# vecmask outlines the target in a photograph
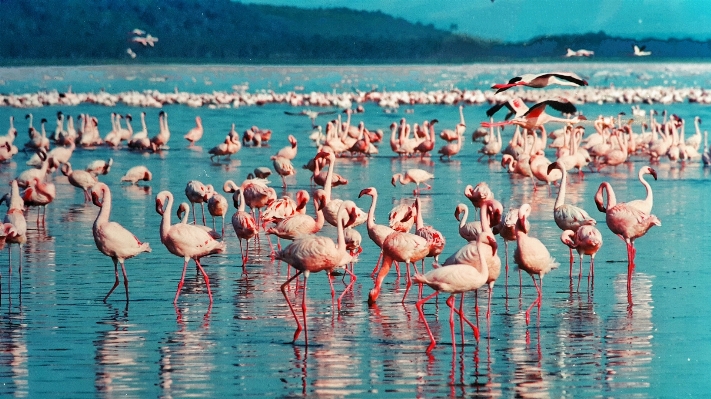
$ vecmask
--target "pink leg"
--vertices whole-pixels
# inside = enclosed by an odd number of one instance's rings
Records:
[[[460,306],[459,311],[455,310],[458,314],[460,316],[460,320],[462,320],[468,324],[472,329],[474,334],[475,339],[478,341],[479,339],[479,329],[464,315],[463,310],[464,297],[464,293],[460,294],[462,295],[460,301]]]
[[[129,300],[128,285],[129,281],[127,275],[125,267],[124,262],[123,260],[120,260],[121,268],[122,268],[122,272],[124,279],[124,283],[126,294],[126,298],[127,304]]]
[[[185,258],[184,265],[182,273],[180,282],[179,282],[176,294],[174,300],[174,304],[177,304],[177,301],[184,283],[185,273],[186,275],[186,270],[189,259],[190,258]]]
[[[205,285],[206,283],[210,304],[214,303],[213,302],[213,298],[212,297],[209,279],[208,275],[206,273],[203,268],[198,259],[194,259],[197,266],[202,274],[205,280]]]
[[[194,204],[195,203],[191,202],[192,209],[192,213],[194,218],[194,220],[193,224],[196,224],[196,216],[194,208]]]
[[[583,261],[583,256],[581,253],[579,256],[579,270],[578,283],[577,290],[579,291],[580,284],[582,275]]]
[[[454,327],[454,310],[455,302],[454,304],[455,299],[453,295],[446,300],[446,304],[450,307],[450,319],[449,317],[451,335],[453,352],[456,352],[456,345]]]
[[[338,299],[338,308],[339,312],[341,310],[341,306],[342,300],[347,291],[349,291],[353,286],[357,279],[357,278],[354,273],[353,274],[350,270],[346,269],[346,272],[351,275],[351,280],[347,287],[344,290]]]
[[[407,271],[406,284],[406,289],[401,301],[404,305],[405,299],[406,297],[412,284],[410,272],[409,262],[405,262]]]
[[[327,276],[329,283],[331,291],[332,303],[333,305],[335,298],[335,290],[333,284],[333,277],[330,270],[327,272]]]
[[[490,310],[494,285],[495,284],[491,283],[489,284],[488,295],[488,300],[486,318],[488,322],[490,319]]]
[[[289,285],[291,281],[297,278],[303,271],[297,271],[294,276],[290,278],[284,283],[281,286],[281,290],[285,299],[286,299],[288,305],[297,324],[297,328],[294,334],[293,341],[291,342],[295,342],[299,335],[302,330],[302,328],[298,318],[292,305],[286,293],[285,288]]]
[[[375,267],[371,273],[370,277],[371,276],[372,277],[377,273],[379,265],[382,259],[383,254],[381,249],[381,251],[379,257],[376,263]]]
[[[420,315],[424,322],[429,336],[431,340],[431,342],[426,351],[426,353],[431,352],[436,345],[436,341],[430,329],[426,319],[424,315],[422,307],[423,307],[424,303],[439,293],[440,292],[436,291],[431,294],[425,298],[416,302],[416,307]]]
[[[204,202],[201,202],[202,214],[203,224],[205,227],[206,223],[204,208]]]
[[[115,282],[113,286],[107,294],[102,302],[106,302],[107,299],[119,284],[118,269],[117,260],[116,258],[112,258],[114,264],[115,270]]]
[[[384,255],[383,259],[383,263],[377,275],[374,288],[370,291],[368,300],[369,304],[375,303],[380,293],[381,288],[383,280],[387,275],[392,265],[393,261],[388,255]]]
[[[570,254],[569,261],[569,274],[571,279],[572,279],[572,275],[574,260],[572,249],[573,248],[569,247],[569,256]]]
[[[534,276],[532,274],[531,276],[535,286],[537,293],[537,297],[528,308],[525,313],[525,318],[527,326],[530,322],[530,312],[533,307],[539,302],[540,296],[540,292],[539,292],[537,283]]]

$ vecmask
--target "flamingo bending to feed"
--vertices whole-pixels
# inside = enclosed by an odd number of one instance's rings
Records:
[[[196,222],[196,218],[195,214],[194,203],[200,203],[202,208],[203,225],[207,225],[206,224],[204,209],[204,204],[208,201],[210,194],[211,190],[208,188],[212,186],[207,186],[196,180],[192,180],[187,183],[185,190],[185,194],[192,206],[192,211],[194,219],[194,225]]]
[[[314,234],[318,232],[322,229],[324,222],[324,217],[323,210],[325,206],[325,194],[323,190],[317,190],[313,197],[314,206],[316,213],[316,220],[309,215],[297,213],[278,222],[274,227],[267,229],[266,233],[276,235],[280,238],[292,240],[304,235]]]
[[[43,207],[42,218],[42,222],[45,223],[46,213],[46,206],[53,201],[56,196],[56,186],[52,183],[47,183],[35,178],[25,190],[22,195],[23,200],[26,206],[34,206],[38,207],[38,217],[37,222],[39,223],[40,218],[39,217],[40,211],[39,207]]]
[[[204,130],[202,125],[202,121],[200,115],[195,117],[196,126],[189,131],[184,137],[190,143],[188,147],[193,147],[195,143],[203,136]]]
[[[404,174],[398,173],[393,175],[391,182],[393,186],[396,186],[396,182],[399,181],[401,185],[405,185],[411,183],[415,183],[417,188],[413,192],[414,195],[419,195],[420,191],[420,184],[425,184],[426,189],[430,190],[431,186],[425,182],[429,180],[434,178],[434,175],[424,170],[420,169],[408,169]]]
[[[121,179],[122,182],[130,182],[131,184],[135,184],[139,181],[150,181],[152,178],[152,174],[144,165],[138,165],[140,166],[135,166],[129,169]]]
[[[389,223],[388,224],[390,228],[396,231],[405,232],[410,232],[413,225],[415,223],[413,211],[411,206],[407,204],[398,204],[391,210],[388,216]]]
[[[584,255],[590,255],[590,268],[588,277],[588,281],[592,275],[594,279],[594,258],[603,243],[601,232],[594,226],[586,225],[580,227],[577,231],[569,230],[565,230],[561,236],[561,241],[566,245],[577,250],[579,255],[580,265],[578,284],[578,288],[582,274],[583,258]]]
[[[530,224],[528,220],[532,207],[528,204],[523,204],[519,209],[519,218],[516,227],[516,235],[517,247],[514,254],[514,260],[520,269],[528,273],[532,277],[537,293],[537,297],[527,309],[525,313],[526,324],[530,323],[530,312],[533,306],[537,304],[540,310],[542,299],[542,280],[545,274],[558,267],[558,263],[551,256],[544,244],[536,238],[529,236]],[[540,282],[540,288],[535,279],[535,275],[538,275]]]
[[[558,162],[554,162],[549,165],[547,169],[549,174],[555,169],[561,170],[562,178],[558,194],[554,205],[553,216],[556,224],[562,231],[571,230],[575,233],[581,226],[592,226],[596,225],[596,221],[583,209],[569,204],[565,204],[565,200],[567,179],[567,172],[565,167]],[[574,260],[572,250],[574,247],[569,246],[570,258],[570,275],[572,278],[572,269]]]
[[[188,224],[190,212],[190,207],[187,202],[182,202],[178,207],[176,211],[176,215],[182,224]],[[205,231],[214,239],[218,240],[222,238],[221,234],[216,232],[214,229],[204,225],[194,225],[197,227]]]
[[[183,286],[188,262],[193,259],[204,278],[208,293],[210,303],[213,302],[210,288],[209,279],[200,262],[200,259],[205,256],[218,253],[222,253],[226,247],[225,242],[220,242],[211,237],[205,230],[193,225],[179,223],[171,226],[170,214],[173,203],[173,195],[168,191],[161,191],[156,197],[156,210],[158,214],[162,215],[162,221],[160,227],[160,233],[161,241],[172,254],[184,258],[184,264],[181,279],[173,303],[176,304],[181,290]]]
[[[120,263],[124,279],[124,284],[126,296],[126,301],[129,301],[128,283],[129,283],[124,263],[126,259],[129,259],[143,252],[152,252],[149,243],[143,243],[129,231],[118,223],[109,221],[111,209],[111,193],[108,186],[103,183],[97,183],[92,189],[92,198],[94,205],[98,206],[100,210],[93,225],[92,231],[95,243],[100,252],[107,256],[111,257],[114,264],[115,272],[115,281],[113,286],[103,299],[104,303],[119,284],[118,263]]]
[[[654,226],[661,226],[661,221],[655,216],[645,212],[634,206],[629,203],[617,203],[616,197],[611,185],[607,182],[602,182],[595,196],[595,202],[599,211],[606,214],[606,222],[610,230],[624,241],[627,245],[628,265],[628,277],[627,281],[628,291],[631,289],[631,280],[634,269],[634,259],[636,252],[634,245],[634,241],[638,238],[646,234],[649,229]],[[607,203],[604,205],[604,194],[607,193]]]
[[[98,181],[96,177],[90,173],[83,170],[72,170],[71,164],[67,162],[61,165],[61,169],[62,173],[68,178],[69,183],[75,187],[82,189],[85,197],[85,202],[92,201],[89,191]]]
[[[359,198],[365,195],[369,195],[372,199],[370,208],[368,213],[367,224],[367,229],[368,235],[375,244],[381,249],[379,257],[371,274],[372,277],[377,271],[383,255],[382,247],[385,240],[389,235],[396,231],[390,227],[384,225],[376,224],[374,219],[375,209],[377,202],[377,191],[374,187],[370,187],[362,190],[359,194]],[[412,218],[412,214],[410,213],[408,218]]]
[[[426,239],[429,247],[429,251],[426,257],[434,257],[434,264],[439,264],[438,259],[446,244],[446,240],[442,233],[430,226],[425,226],[423,220],[421,209],[420,198],[416,198],[414,207],[416,215],[416,229],[415,234]],[[422,272],[424,272],[424,257],[422,260]]]
[[[344,233],[344,228],[349,226],[356,218],[354,210],[355,206],[352,201],[346,201],[340,204],[338,215],[339,219],[337,244],[331,238],[312,235],[304,236],[295,240],[287,247],[277,252],[276,259],[282,260],[296,269],[296,273],[280,286],[284,297],[296,322],[297,326],[293,339],[294,342],[299,336],[301,331],[305,330],[305,343],[308,344],[308,332],[306,320],[307,305],[306,301],[307,285],[310,274],[322,271],[329,271],[336,267],[344,265],[352,259],[346,249]],[[304,277],[304,281],[302,301],[303,329],[285,289],[288,285],[302,273]],[[338,302],[340,311],[341,295]]]
[[[421,317],[424,322],[431,341],[426,351],[428,354],[436,345],[436,341],[429,327],[423,311],[423,306],[427,301],[440,292],[448,292],[450,296],[446,302],[450,309],[450,326],[453,350],[456,350],[454,332],[454,316],[455,312],[472,327],[477,342],[479,338],[479,330],[464,316],[463,309],[464,293],[477,290],[487,283],[489,272],[484,255],[486,245],[490,246],[492,253],[496,253],[497,245],[494,236],[487,232],[480,236],[477,242],[479,258],[479,267],[463,264],[456,264],[434,269],[424,275],[416,274],[413,280],[420,284],[426,284],[435,290],[435,292],[417,302],[416,306]],[[459,311],[454,310],[455,294],[461,294]]]
[[[486,182],[481,182],[474,186],[468,185],[465,187],[464,194],[470,201],[476,210],[481,209],[482,204],[489,200],[494,200],[494,195],[492,191]]]
[[[568,86],[587,86],[589,83],[576,74],[571,72],[551,72],[553,73],[531,74],[526,74],[512,78],[505,84],[496,84],[491,87],[493,89],[497,89],[496,93],[504,91],[512,87],[521,86],[525,86],[535,88],[542,88],[552,84]]]

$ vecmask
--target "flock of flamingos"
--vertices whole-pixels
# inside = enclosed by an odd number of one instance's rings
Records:
[[[508,242],[516,242],[513,259],[519,270],[530,274],[538,296],[524,313],[528,324],[533,306],[542,307],[543,277],[558,265],[543,242],[532,236],[529,203],[505,210],[485,182],[466,188],[464,193],[478,213],[478,221],[467,222],[468,206],[460,203],[456,210],[460,235],[469,242],[440,264],[439,257],[445,246],[445,237],[422,219],[419,197],[434,175],[417,168],[392,176],[392,184],[415,184],[413,205],[398,205],[390,212],[388,224],[376,224],[374,218],[378,195],[376,187],[363,188],[358,197],[371,196],[369,211],[361,210],[352,199],[336,199],[331,190],[349,181],[336,173],[338,158],[345,156],[368,156],[378,152],[377,144],[386,138],[382,131],[368,131],[362,123],[352,127],[350,108],[345,123],[339,118],[326,124],[325,133],[314,122],[321,113],[306,111],[299,113],[312,119],[317,152],[306,168],[313,170],[312,182],[323,187],[311,193],[301,189],[293,197],[279,197],[266,179],[272,172],[270,168],[258,168],[240,184],[227,180],[222,191],[231,194],[236,211],[230,219],[241,246],[243,265],[249,261],[249,248],[267,238],[274,259],[284,261],[296,271],[280,286],[297,326],[293,338],[295,342],[303,331],[308,344],[306,296],[310,273],[343,271],[351,280],[337,300],[339,310],[343,296],[356,280],[352,265],[361,250],[361,236],[354,227],[366,223],[368,236],[382,251],[372,274],[376,280],[367,300],[377,302],[384,281],[393,265],[406,268],[407,286],[403,303],[412,284],[419,285],[417,308],[430,337],[429,353],[437,344],[422,310],[426,302],[438,294],[447,292],[453,348],[455,314],[479,336],[477,326],[468,319],[463,308],[464,294],[487,286],[490,306],[492,289],[503,268],[497,234],[506,246],[505,265],[508,274]],[[481,157],[501,157],[501,165],[510,172],[531,178],[535,187],[557,183],[558,191],[552,214],[561,231],[561,242],[570,248],[570,272],[572,277],[575,250],[579,256],[581,279],[584,255],[590,256],[589,278],[594,275],[594,257],[604,242],[595,221],[584,209],[565,203],[567,175],[571,172],[584,173],[586,169],[613,168],[628,161],[631,156],[648,157],[653,164],[666,156],[672,161],[711,160],[706,139],[699,130],[700,119],[695,119],[696,133],[685,139],[685,121],[674,115],[636,115],[628,121],[620,115],[587,120],[565,99],[543,100],[529,107],[520,98],[510,97],[486,112],[491,119],[474,132],[473,140],[482,140]],[[57,195],[54,185],[46,179],[57,168],[100,209],[92,228],[97,249],[114,261],[116,279],[103,301],[120,285],[119,264],[121,269],[127,302],[130,294],[124,261],[151,250],[151,246],[111,219],[111,189],[96,177],[109,172],[112,161],[97,160],[84,169],[72,169],[69,158],[76,147],[128,145],[131,150],[156,152],[166,148],[170,135],[167,113],[160,112],[160,133],[148,138],[144,112],[141,116],[142,131],[132,131],[130,116],[112,115],[112,131],[101,139],[96,118],[81,114],[79,129],[75,129],[72,119],[58,113],[55,134],[47,137],[44,119],[39,130],[33,127],[32,115],[28,115],[30,140],[23,149],[36,152],[27,164],[32,166],[11,181],[12,191],[1,199],[9,205],[1,231],[3,243],[22,245],[26,242],[26,207],[47,207]],[[230,211],[229,201],[210,185],[189,181],[184,192],[192,207],[193,221],[189,221],[190,206],[185,202],[178,206],[179,223],[171,223],[175,196],[167,190],[155,195],[156,212],[161,215],[160,239],[169,252],[185,260],[174,303],[179,299],[189,260],[193,260],[204,277],[211,303],[210,281],[199,260],[224,251],[224,219]],[[644,165],[637,176],[648,192],[645,199],[618,203],[611,184],[603,181],[594,197],[598,210],[604,213],[608,228],[625,242],[628,256],[628,294],[634,270],[635,240],[662,222],[652,214],[653,194],[646,176],[657,177],[654,169]],[[436,150],[435,119],[410,126],[404,119],[390,126],[390,147],[397,157],[427,157]],[[271,131],[253,126],[240,137],[233,126],[229,136],[210,151],[211,158],[230,157],[244,147],[258,146],[271,140]],[[502,91],[518,86],[541,88],[551,85],[582,86],[588,83],[573,73],[560,73],[519,76],[492,88]],[[297,139],[289,135],[289,144],[271,157],[274,171],[282,178],[284,189],[296,170],[292,162],[298,151]],[[441,159],[456,157],[463,143],[466,126],[460,107],[461,122],[452,129],[442,130],[438,137],[446,143],[437,150]],[[0,138],[0,158],[7,161],[20,150],[12,142],[18,136],[11,117],[11,130]],[[121,181],[151,180],[151,171],[140,165],[130,169]],[[200,118],[196,117],[196,127],[185,135],[191,146],[204,135]],[[298,299],[288,292],[295,279],[302,295],[300,316],[291,301]],[[501,137],[501,126],[515,125],[515,134],[505,147]],[[318,234],[326,222],[337,228],[337,240]],[[565,124],[563,128],[548,133],[544,126],[551,121]],[[206,227],[204,203],[213,217],[213,228]],[[508,113],[503,121],[494,122],[493,117],[504,108]],[[194,203],[202,205],[202,226],[197,220]],[[544,111],[550,107],[568,117],[553,117]],[[222,218],[222,232],[215,230],[214,217]],[[423,284],[435,290],[428,296],[422,296]],[[272,243],[272,237],[291,242],[285,246]],[[433,258],[431,271],[424,270],[427,257]],[[555,150],[554,162],[545,156]],[[315,213],[306,212],[312,200]],[[49,151],[50,137],[57,144]],[[460,296],[459,308],[454,304],[456,295]],[[330,278],[332,298],[337,298]],[[592,124],[594,132],[585,132]]]

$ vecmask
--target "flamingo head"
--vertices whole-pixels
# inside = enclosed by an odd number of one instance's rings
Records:
[[[528,217],[531,211],[531,207],[530,204],[523,204],[519,209],[518,216],[519,216],[517,225],[517,229],[527,234],[530,229],[530,222],[528,222]]]
[[[317,212],[321,211],[325,208],[326,202],[326,194],[324,190],[322,189],[318,189],[314,194],[314,201],[315,207]]]
[[[92,194],[91,192],[92,200],[93,204],[101,208],[103,205],[103,200],[100,196],[103,190],[103,187],[98,184],[91,188]]]
[[[474,195],[474,189],[472,185],[468,185],[465,187],[464,194],[468,199]],[[502,161],[503,163],[503,160]]]
[[[400,173],[396,174],[395,174],[392,176],[391,183],[393,186],[396,186],[396,182],[402,177],[402,174],[398,174]]]
[[[369,187],[360,191],[359,195],[357,196],[360,198],[364,195],[366,195],[373,196],[374,192],[374,188],[373,187]]]
[[[297,211],[298,210],[300,210],[304,208],[308,202],[310,198],[308,192],[305,190],[299,190],[296,194]]]
[[[571,230],[565,230],[562,234],[560,238],[561,242],[567,246],[571,248],[576,248],[576,246],[574,242],[574,238],[575,232]]]
[[[351,201],[351,203],[347,206],[347,210],[348,218],[345,225],[344,224],[344,228],[353,225],[356,221],[358,217],[358,209],[356,205]]]
[[[562,171],[563,169],[559,163],[558,162],[554,162],[550,164],[549,163],[547,170],[547,175],[551,175],[550,174],[554,169],[558,169]]]
[[[394,121],[392,124],[391,122],[390,128],[391,130],[396,128],[397,126],[397,125]]]
[[[289,141],[293,149],[294,148],[297,146],[297,140],[293,135],[289,135],[288,138]]]
[[[163,191],[158,194],[155,201],[156,203],[156,211],[159,215],[163,216],[165,211],[165,205],[164,203],[168,196],[167,192]]]
[[[461,221],[460,216],[465,210],[466,206],[465,204],[460,204],[462,203],[458,204],[455,210],[454,216],[457,221]]]
[[[181,203],[176,212],[178,219],[182,219],[184,214],[187,212],[188,208],[188,204],[183,202],[184,203]]]
[[[646,166],[646,168],[645,172],[651,175],[656,181],[657,179],[657,171],[652,168],[648,166]]]
[[[152,173],[150,171],[146,171],[144,174],[143,180],[145,181],[149,181],[152,180]]]

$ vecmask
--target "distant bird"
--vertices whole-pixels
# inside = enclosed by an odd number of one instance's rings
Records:
[[[567,86],[587,86],[588,82],[583,79],[575,73],[567,72],[552,72],[554,73],[532,74],[526,74],[510,79],[508,83],[504,84],[495,84],[490,88],[497,89],[496,93],[504,91],[512,87],[521,86],[526,86],[534,88],[542,88],[552,84],[555,84]]]
[[[307,116],[310,120],[313,128],[317,128],[316,122],[316,118],[321,115],[326,115],[335,114],[339,111],[324,111],[318,112],[306,109],[297,113],[293,112],[285,111],[283,112],[287,115],[294,116]]]
[[[203,135],[204,131],[200,115],[195,117],[196,126],[189,131],[184,137],[190,143],[188,147],[193,147],[195,142],[197,142]]]
[[[568,47],[566,56],[564,57],[590,57],[594,56],[594,51],[586,50],[582,49],[575,51],[574,51],[569,48]]]
[[[98,160],[93,161],[87,166],[85,170],[95,176],[108,174],[113,163],[113,159],[110,157],[108,161]]]
[[[636,56],[649,56],[651,55],[651,51],[645,51],[646,47],[647,46],[641,46],[633,45],[634,53],[633,55]]]
[[[70,162],[65,162],[67,163],[62,164],[61,170],[64,175],[68,177],[69,183],[74,186],[83,190],[85,199],[87,202],[91,201],[91,197],[89,191],[98,181],[96,177],[92,174],[83,170],[79,170],[73,171]]]
[[[130,33],[137,36],[143,36],[145,33],[146,32],[140,29],[136,28],[130,32]]]
[[[420,184],[424,184],[427,190],[431,189],[431,186],[425,182],[429,180],[434,178],[434,175],[424,170],[420,169],[408,169],[404,174],[398,173],[393,175],[391,182],[393,186],[396,186],[396,182],[399,181],[401,185],[405,185],[411,183],[415,183],[417,188],[413,191],[415,195],[419,195],[420,191]]]
[[[154,47],[154,44],[160,40],[158,38],[153,36],[150,34],[146,34],[145,40],[150,47]]]
[[[119,284],[118,263],[120,263],[123,275],[127,301],[129,300],[128,285],[128,279],[124,263],[125,260],[133,257],[143,252],[152,252],[149,243],[143,243],[129,231],[118,223],[109,221],[111,209],[111,194],[107,185],[103,183],[97,183],[92,190],[92,199],[94,204],[100,208],[92,229],[95,243],[100,252],[112,258],[115,269],[115,281],[113,286],[103,300],[105,302]]]
[[[133,59],[135,59],[137,55],[131,48],[127,48],[126,53]]]

